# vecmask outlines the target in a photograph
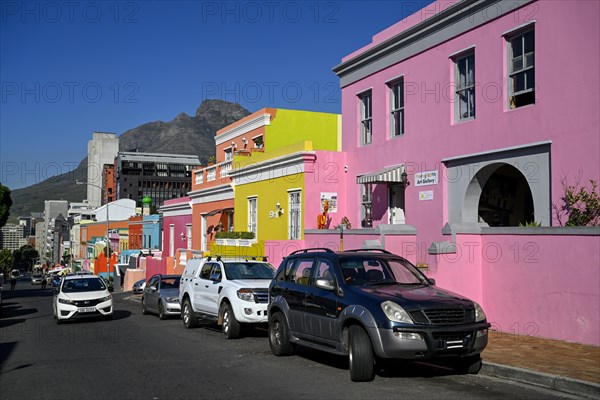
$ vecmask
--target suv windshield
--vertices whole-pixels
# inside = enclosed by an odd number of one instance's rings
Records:
[[[424,277],[412,264],[405,260],[398,259],[362,258],[352,258],[340,260],[341,271],[346,284],[354,286],[364,285],[385,284],[429,284]]]
[[[99,278],[83,278],[81,279],[73,279],[67,280],[63,283],[62,292],[65,293],[76,293],[80,292],[101,291],[106,290],[106,286],[104,282]]]
[[[266,279],[270,280],[274,278],[276,270],[271,264],[254,262],[232,262],[230,263],[224,263],[226,276],[228,280],[245,279]]]

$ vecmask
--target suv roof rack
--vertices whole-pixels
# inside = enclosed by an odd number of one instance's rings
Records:
[[[208,256],[206,257],[207,261],[211,261],[215,256],[216,261],[227,261],[231,260],[246,261],[258,261],[267,262],[268,260],[268,256],[253,256],[233,255],[216,255],[212,256]]]
[[[322,247],[317,247],[313,248],[309,248],[305,249],[297,250],[289,254],[291,255],[300,253],[317,252],[321,252],[323,251],[329,253],[334,253],[334,251],[328,248]]]
[[[384,249],[374,248],[366,248],[362,249],[356,249],[346,250],[342,251],[345,253],[350,252],[379,252],[387,254],[392,254],[392,253]]]

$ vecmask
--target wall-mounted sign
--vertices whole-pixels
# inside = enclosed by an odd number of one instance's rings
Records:
[[[415,186],[418,186],[433,185],[438,183],[438,172],[439,171],[436,170],[432,171],[427,171],[416,173],[415,172],[414,178],[415,182]]]
[[[419,199],[420,201],[425,200],[433,200],[433,191],[422,191],[420,192],[419,193]]]
[[[324,205],[326,200],[328,203],[328,211],[329,213],[333,213],[337,212],[337,204],[338,198],[337,193],[327,192],[321,192],[320,197],[320,212],[324,212]]]

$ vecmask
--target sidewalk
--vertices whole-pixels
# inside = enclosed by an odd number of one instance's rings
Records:
[[[592,398],[600,399],[600,347],[562,341],[490,331],[488,345],[482,355],[484,365],[480,373],[506,379],[511,379],[552,389]]]

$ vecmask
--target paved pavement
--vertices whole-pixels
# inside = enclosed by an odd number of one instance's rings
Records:
[[[484,365],[480,373],[504,379],[509,379],[568,393],[591,398],[600,399],[600,347],[584,345],[576,343],[490,331],[489,343],[482,356]]]

